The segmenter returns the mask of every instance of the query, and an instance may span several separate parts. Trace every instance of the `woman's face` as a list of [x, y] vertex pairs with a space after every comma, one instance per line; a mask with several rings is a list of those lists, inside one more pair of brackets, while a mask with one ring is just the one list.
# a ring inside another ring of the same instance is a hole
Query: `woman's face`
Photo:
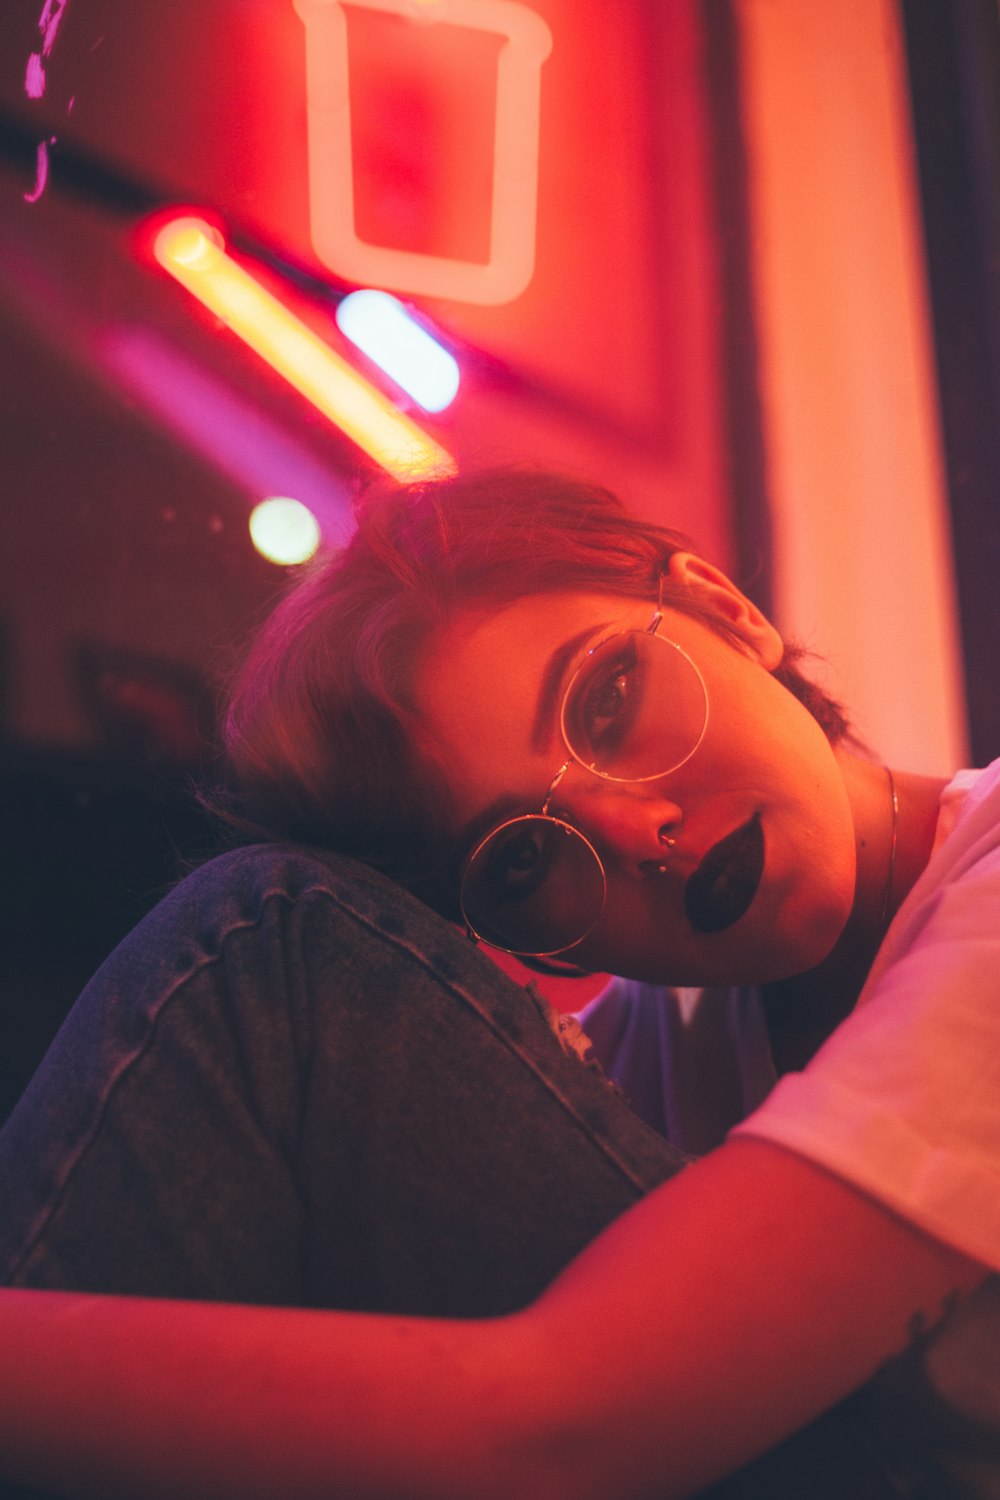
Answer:
[[[690, 554], [677, 554], [670, 566], [671, 575], [720, 611], [749, 641], [745, 652], [688, 614], [666, 607], [658, 633], [681, 646], [702, 673], [709, 707], [705, 737], [681, 767], [655, 780], [626, 784], [604, 781], [574, 762], [562, 778], [548, 811], [580, 829], [597, 849], [607, 873], [607, 897], [602, 915], [586, 938], [562, 956], [594, 970], [677, 984], [762, 982], [803, 972], [826, 957], [851, 914], [855, 877], [855, 834], [850, 804], [833, 749], [809, 712], [770, 675], [781, 656], [781, 640], [762, 616], [720, 573]], [[540, 811], [553, 778], [568, 756], [560, 728], [562, 693], [590, 648], [613, 630], [647, 628], [655, 605], [604, 593], [561, 592], [526, 597], [495, 612], [463, 611], [426, 645], [416, 679], [417, 708], [441, 746], [442, 766], [453, 797], [455, 828], [470, 850], [492, 826], [508, 817]]]

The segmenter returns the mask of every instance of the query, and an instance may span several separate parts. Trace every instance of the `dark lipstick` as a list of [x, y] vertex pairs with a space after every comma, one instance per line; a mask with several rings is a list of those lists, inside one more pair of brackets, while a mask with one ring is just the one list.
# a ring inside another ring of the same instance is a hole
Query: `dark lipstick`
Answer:
[[757, 892], [764, 868], [764, 837], [759, 814], [755, 814], [752, 818], [710, 848], [686, 883], [684, 894], [685, 912], [694, 931], [704, 933], [721, 932], [739, 920], [749, 908]]

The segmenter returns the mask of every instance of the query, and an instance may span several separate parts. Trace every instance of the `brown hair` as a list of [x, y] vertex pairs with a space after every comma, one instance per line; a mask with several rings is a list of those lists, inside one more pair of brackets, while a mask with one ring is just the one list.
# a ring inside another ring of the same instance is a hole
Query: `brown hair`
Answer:
[[[260, 630], [233, 685], [222, 732], [230, 786], [213, 804], [231, 821], [258, 835], [337, 849], [381, 868], [415, 889], [447, 915], [454, 915], [457, 857], [446, 838], [448, 790], [410, 692], [413, 668], [422, 644], [458, 610], [469, 605], [498, 606], [535, 592], [588, 589], [653, 600], [669, 556], [690, 544], [681, 534], [631, 517], [607, 489], [538, 471], [506, 470], [373, 491], [359, 507], [357, 530], [347, 547], [315, 563]], [[840, 709], [798, 673], [796, 650], [789, 650], [775, 675], [807, 706], [833, 741], [845, 733], [846, 723]], [[733, 637], [730, 626], [668, 579], [663, 602], [701, 617], [712, 628]]]

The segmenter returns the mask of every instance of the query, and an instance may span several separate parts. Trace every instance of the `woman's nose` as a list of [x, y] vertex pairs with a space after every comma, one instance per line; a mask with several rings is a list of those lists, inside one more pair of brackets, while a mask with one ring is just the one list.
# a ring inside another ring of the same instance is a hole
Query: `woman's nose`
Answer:
[[605, 861], [638, 878], [667, 866], [683, 825], [684, 815], [680, 805], [670, 799], [656, 783], [619, 783], [595, 781], [592, 786], [585, 786], [575, 777], [571, 787], [562, 786], [560, 801], [571, 821], [592, 839]]

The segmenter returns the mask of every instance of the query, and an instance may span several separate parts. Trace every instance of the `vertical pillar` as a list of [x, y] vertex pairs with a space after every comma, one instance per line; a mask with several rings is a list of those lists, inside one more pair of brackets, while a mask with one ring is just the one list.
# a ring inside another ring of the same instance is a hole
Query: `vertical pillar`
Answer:
[[966, 758], [966, 734], [952, 556], [901, 27], [894, 0], [839, 0], [836, 5], [803, 4], [801, 0], [738, 0], [763, 422], [774, 524], [775, 612], [780, 628], [826, 656], [829, 670], [818, 673], [852, 710], [858, 730], [879, 755], [908, 769], [946, 772]]

